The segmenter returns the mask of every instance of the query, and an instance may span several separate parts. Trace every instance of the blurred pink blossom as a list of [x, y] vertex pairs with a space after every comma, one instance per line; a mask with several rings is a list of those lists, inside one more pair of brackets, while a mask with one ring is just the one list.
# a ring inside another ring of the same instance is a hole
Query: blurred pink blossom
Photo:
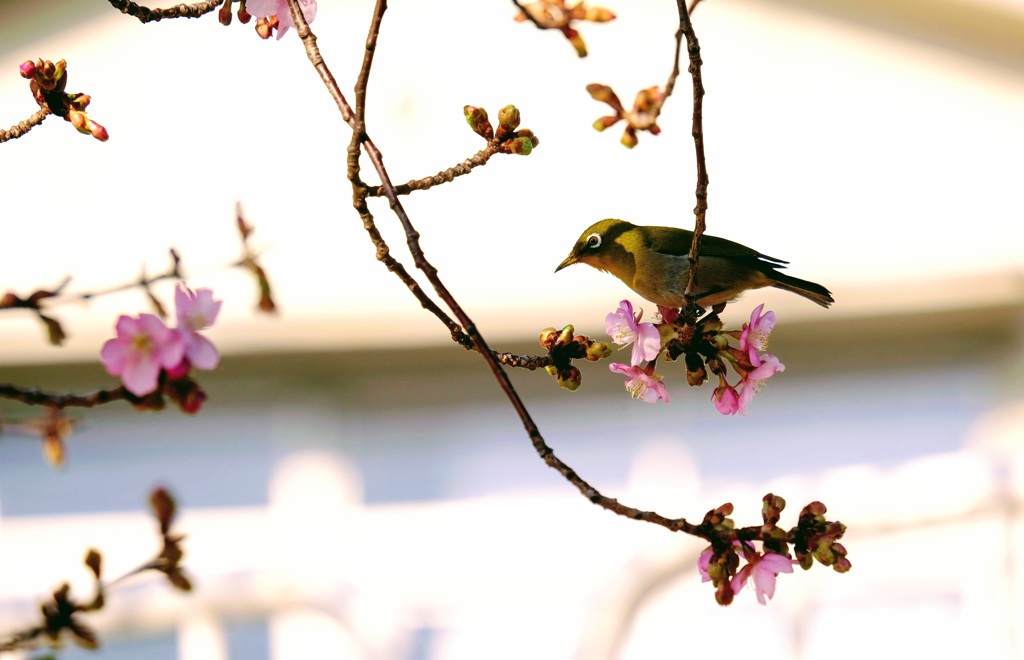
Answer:
[[116, 325], [117, 337], [106, 342], [101, 351], [101, 360], [107, 372], [120, 378], [125, 388], [134, 395], [141, 397], [151, 393], [157, 389], [159, 376], [162, 369], [176, 368], [182, 361], [186, 349], [179, 334], [168, 328], [160, 318], [152, 314], [144, 313], [135, 318], [121, 314]]
[[178, 325], [176, 330], [183, 343], [186, 357], [191, 365], [199, 369], [208, 370], [216, 368], [219, 362], [219, 353], [212, 343], [206, 338], [198, 334], [198, 331], [209, 327], [215, 322], [223, 301], [213, 299], [213, 292], [209, 289], [203, 288], [194, 292], [180, 283], [175, 292], [176, 313]]

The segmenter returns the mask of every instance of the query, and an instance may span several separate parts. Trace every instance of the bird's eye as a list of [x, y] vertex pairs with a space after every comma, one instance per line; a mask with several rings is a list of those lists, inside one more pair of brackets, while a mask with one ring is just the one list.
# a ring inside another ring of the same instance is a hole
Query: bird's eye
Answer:
[[593, 233], [587, 237], [586, 244], [588, 248], [595, 249], [600, 247], [602, 241], [601, 236], [597, 233]]

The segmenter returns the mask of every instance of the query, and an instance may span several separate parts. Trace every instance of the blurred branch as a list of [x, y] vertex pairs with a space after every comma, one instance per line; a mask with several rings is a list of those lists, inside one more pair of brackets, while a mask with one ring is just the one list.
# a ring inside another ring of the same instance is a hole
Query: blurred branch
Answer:
[[66, 582], [52, 594], [52, 600], [42, 605], [41, 610], [42, 622], [36, 625], [0, 638], [0, 653], [18, 651], [35, 646], [43, 637], [51, 646], [60, 646], [63, 631], [69, 632], [78, 645], [90, 649], [99, 648], [99, 641], [94, 631], [80, 621], [76, 615], [100, 610], [105, 606], [109, 589], [115, 585], [135, 575], [152, 570], [164, 573], [175, 588], [184, 591], [191, 591], [191, 583], [183, 573], [180, 564], [183, 554], [180, 542], [185, 537], [170, 532], [177, 505], [172, 497], [164, 488], [156, 488], [150, 494], [150, 506], [159, 524], [162, 541], [162, 549], [154, 559], [107, 583], [101, 582], [102, 566], [102, 556], [94, 548], [88, 551], [84, 562], [95, 578], [95, 594], [89, 602], [77, 602], [70, 596], [70, 585]]

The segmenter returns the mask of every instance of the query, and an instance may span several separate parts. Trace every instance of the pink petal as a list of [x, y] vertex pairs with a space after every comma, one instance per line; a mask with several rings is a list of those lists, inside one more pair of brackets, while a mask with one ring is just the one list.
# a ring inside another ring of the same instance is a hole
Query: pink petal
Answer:
[[644, 360], [648, 361], [654, 359], [660, 351], [661, 347], [661, 337], [658, 329], [653, 323], [642, 323], [637, 326], [637, 335], [634, 344], [632, 354], [632, 364], [637, 365]]
[[629, 366], [619, 363], [610, 363], [609, 366], [610, 371], [635, 378], [641, 370], [638, 366]]
[[738, 594], [746, 584], [751, 572], [751, 565], [748, 564], [744, 566], [735, 574], [730, 583], [731, 588], [734, 594]]
[[206, 338], [195, 333], [191, 333], [187, 340], [186, 355], [193, 366], [199, 369], [206, 370], [211, 370], [216, 368], [219, 363], [219, 353], [213, 344]]
[[121, 375], [121, 379], [125, 388], [134, 395], [141, 397], [153, 392], [157, 387], [160, 368], [149, 354], [136, 354], [129, 359]]
[[110, 375], [119, 376], [123, 370], [127, 358], [128, 352], [126, 343], [120, 338], [115, 338], [107, 341], [102, 348], [100, 356], [103, 366]]
[[794, 573], [793, 567], [794, 561], [780, 554], [768, 552], [763, 555], [758, 567], [762, 566], [774, 573]]
[[713, 553], [713, 549], [709, 548], [700, 554], [697, 564], [697, 566], [703, 582], [707, 582], [711, 580], [708, 570]]

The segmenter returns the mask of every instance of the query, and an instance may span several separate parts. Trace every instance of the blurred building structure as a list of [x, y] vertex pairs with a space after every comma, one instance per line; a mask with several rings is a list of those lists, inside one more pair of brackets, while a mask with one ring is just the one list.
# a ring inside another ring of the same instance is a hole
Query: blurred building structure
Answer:
[[[107, 645], [100, 658], [285, 659], [320, 654], [356, 658], [651, 658], [710, 652], [737, 628], [757, 631], [761, 653], [777, 658], [858, 657], [874, 649], [943, 655], [951, 648], [984, 648], [987, 657], [1013, 658], [1021, 653], [1024, 581], [1018, 550], [1024, 530], [1019, 512], [1024, 490], [1024, 403], [1021, 390], [1023, 299], [970, 310], [852, 319], [822, 315], [821, 321], [778, 325], [772, 347], [788, 364], [743, 417], [721, 418], [707, 401], [709, 390], [688, 390], [670, 365], [664, 370], [674, 398], [668, 407], [632, 402], [600, 365], [585, 370], [582, 391], [565, 393], [545, 373], [515, 373], [515, 381], [557, 453], [601, 490], [633, 505], [694, 518], [727, 500], [736, 504], [738, 524], [755, 523], [766, 491], [787, 497], [786, 524], [807, 501], [820, 500], [846, 525], [854, 571], [842, 577], [822, 568], [780, 578], [776, 599], [764, 609], [746, 592], [731, 609], [719, 609], [694, 568], [700, 542], [610, 515], [592, 506], [539, 460], [478, 357], [453, 346], [408, 351], [234, 355], [207, 378], [212, 400], [199, 416], [138, 414], [109, 407], [88, 413], [69, 445], [69, 467], [58, 472], [44, 466], [37, 441], [6, 437], [0, 448], [0, 618], [11, 626], [30, 621], [38, 601], [65, 577], [84, 593], [90, 584], [80, 560], [88, 546], [104, 551], [108, 576], [128, 570], [156, 550], [155, 524], [141, 509], [147, 487], [169, 484], [181, 497], [188, 567], [198, 589], [186, 597], [154, 577], [116, 588], [96, 622]], [[98, 364], [4, 368], [5, 378], [82, 389], [102, 378]]]

